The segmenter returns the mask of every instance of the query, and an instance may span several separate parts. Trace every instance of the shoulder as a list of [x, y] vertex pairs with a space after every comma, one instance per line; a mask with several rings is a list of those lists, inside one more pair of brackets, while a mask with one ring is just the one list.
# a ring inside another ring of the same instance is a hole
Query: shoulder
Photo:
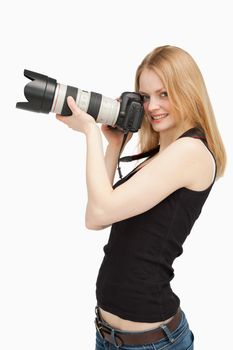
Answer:
[[200, 163], [201, 161], [206, 160], [206, 161], [213, 157], [208, 149], [205, 145], [202, 140], [196, 138], [190, 137], [183, 137], [173, 142], [160, 153], [160, 157], [171, 161], [172, 162], [176, 161], [180, 164], [184, 164], [184, 165], [196, 162]]
[[168, 166], [174, 164], [181, 166], [185, 166], [196, 161], [200, 160], [200, 157], [206, 156], [208, 150], [201, 140], [189, 137], [183, 137], [173, 142], [169, 145], [162, 151], [157, 154], [151, 161], [155, 163], [165, 161]]
[[210, 152], [203, 142], [199, 139], [188, 137], [183, 137], [173, 142], [168, 146], [151, 161], [151, 170], [155, 171], [159, 168], [163, 170], [163, 174], [168, 173], [170, 177], [170, 181], [175, 182], [176, 185], [182, 187], [186, 187], [193, 190], [202, 190], [208, 187], [211, 183], [213, 179], [215, 170], [215, 165], [212, 154]]
[[[213, 156], [202, 140], [196, 138], [190, 137], [182, 137], [169, 145], [161, 154], [161, 160], [163, 159], [168, 164], [170, 164], [166, 166], [181, 176], [186, 185], [189, 189], [198, 190], [202, 190], [206, 188], [210, 185], [213, 180], [214, 175], [215, 171], [215, 164]], [[178, 167], [180, 170], [174, 170]]]
[[176, 152], [182, 153], [183, 156], [190, 155], [194, 155], [202, 153], [206, 151], [206, 147], [203, 142], [199, 139], [191, 137], [186, 136], [179, 139], [178, 139], [170, 144], [164, 151], [168, 151], [166, 153], [168, 154]]

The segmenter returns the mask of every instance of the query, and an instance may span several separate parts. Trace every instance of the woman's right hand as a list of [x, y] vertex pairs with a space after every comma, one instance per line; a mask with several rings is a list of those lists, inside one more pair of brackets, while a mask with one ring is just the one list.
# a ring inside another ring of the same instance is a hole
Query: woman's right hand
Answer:
[[[108, 125], [102, 124], [101, 126], [101, 130], [103, 133], [109, 144], [118, 147], [120, 147], [122, 143], [124, 134], [123, 131], [122, 131], [117, 128], [109, 127]], [[125, 145], [132, 137], [133, 133], [131, 132], [129, 132]]]

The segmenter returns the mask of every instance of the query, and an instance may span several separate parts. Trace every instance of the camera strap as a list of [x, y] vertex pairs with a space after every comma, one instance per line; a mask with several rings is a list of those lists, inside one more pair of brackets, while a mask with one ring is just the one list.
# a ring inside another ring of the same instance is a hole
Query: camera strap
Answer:
[[122, 175], [120, 166], [120, 162], [128, 162], [136, 160], [143, 158], [152, 156], [157, 153], [159, 149], [159, 145], [154, 148], [150, 150], [139, 154], [128, 156], [120, 157], [121, 154], [127, 138], [129, 131], [127, 132], [125, 132], [124, 135], [118, 158], [118, 164], [117, 168], [119, 175], [119, 176], [121, 180], [123, 176]]
[[120, 163], [121, 160], [120, 156], [123, 150], [123, 148], [126, 142], [127, 137], [129, 133], [129, 131], [125, 132], [124, 133], [123, 139], [119, 153], [118, 158], [117, 168], [120, 179], [122, 179], [122, 177], [123, 177], [121, 172]]

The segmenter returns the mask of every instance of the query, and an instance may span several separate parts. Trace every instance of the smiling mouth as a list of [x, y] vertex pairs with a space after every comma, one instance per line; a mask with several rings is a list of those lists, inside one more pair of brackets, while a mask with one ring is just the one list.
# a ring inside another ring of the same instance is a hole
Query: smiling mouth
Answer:
[[162, 114], [154, 116], [151, 116], [151, 119], [154, 120], [159, 120], [164, 118], [168, 116], [168, 113], [164, 114]]

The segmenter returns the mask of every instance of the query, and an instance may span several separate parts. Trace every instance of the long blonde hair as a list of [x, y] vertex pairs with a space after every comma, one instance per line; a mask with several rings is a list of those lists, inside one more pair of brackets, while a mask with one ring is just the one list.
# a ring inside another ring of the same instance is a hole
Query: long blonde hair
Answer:
[[[168, 45], [156, 48], [143, 59], [136, 72], [135, 83], [135, 88], [138, 93], [139, 89], [139, 81], [142, 71], [147, 68], [153, 70], [159, 77], [168, 93], [169, 100], [172, 108], [171, 112], [176, 120], [190, 121], [195, 127], [200, 127], [204, 130], [208, 145], [215, 157], [217, 165], [217, 177], [223, 176], [226, 165], [226, 153], [224, 145], [219, 132], [214, 114], [203, 77], [197, 65], [191, 56], [187, 52], [180, 48]], [[139, 148], [141, 152], [145, 152], [155, 147], [159, 144], [159, 133], [155, 132], [146, 118], [144, 116], [141, 128], [139, 131]]]

